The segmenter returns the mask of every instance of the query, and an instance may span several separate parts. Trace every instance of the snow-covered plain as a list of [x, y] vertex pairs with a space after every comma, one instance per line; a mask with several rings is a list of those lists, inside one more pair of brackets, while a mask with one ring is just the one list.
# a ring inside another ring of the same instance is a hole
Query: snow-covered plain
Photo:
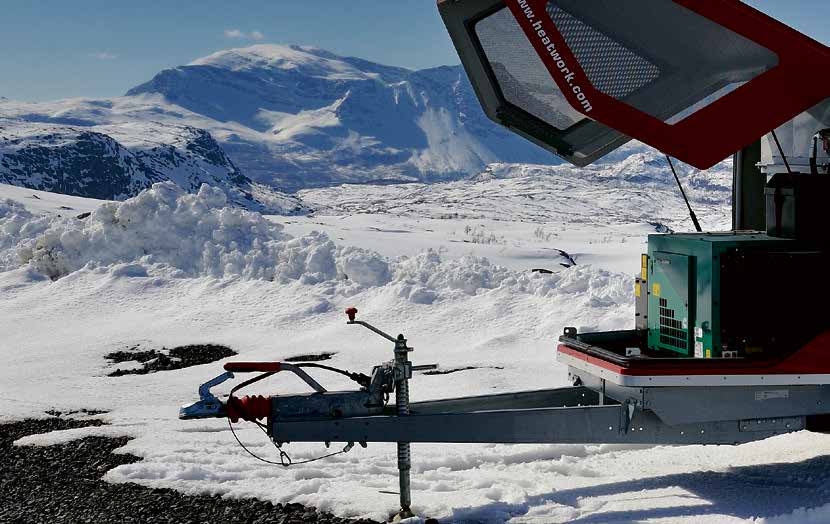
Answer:
[[[171, 185], [159, 185], [125, 202], [101, 202], [0, 185], [0, 391], [0, 419], [44, 416], [45, 410], [103, 409], [109, 426], [27, 437], [18, 444], [44, 444], [95, 433], [135, 436], [123, 450], [145, 459], [110, 471], [106, 480], [175, 488], [182, 491], [305, 503], [341, 515], [384, 519], [397, 508], [397, 481], [393, 445], [375, 444], [320, 462], [285, 469], [256, 462], [236, 445], [224, 420], [178, 421], [177, 406], [195, 400], [197, 384], [220, 373], [221, 363], [145, 375], [106, 376], [116, 368], [103, 355], [137, 345], [148, 349], [203, 342], [228, 344], [246, 360], [278, 360], [299, 354], [334, 352], [333, 365], [363, 372], [392, 355], [389, 346], [364, 330], [344, 325], [343, 308], [357, 306], [363, 319], [409, 337], [415, 364], [479, 368], [446, 375], [417, 375], [410, 386], [414, 400], [567, 385], [565, 367], [554, 362], [555, 340], [567, 324], [586, 329], [618, 329], [632, 325], [631, 281], [647, 236], [657, 228], [689, 229], [684, 207], [656, 156], [640, 153], [621, 163], [589, 170], [580, 179], [567, 167], [494, 165], [475, 179], [436, 185], [348, 186], [303, 191], [302, 198], [318, 211], [311, 217], [269, 217], [227, 206], [223, 193], [206, 187], [192, 196]], [[643, 447], [564, 445], [414, 445], [413, 496], [417, 513], [451, 522], [713, 522], [827, 522], [830, 437], [803, 432], [736, 447]], [[726, 227], [727, 164], [707, 173], [682, 171], [696, 209], [708, 229]], [[239, 435], [254, 452], [273, 458], [273, 447], [257, 429], [241, 424]], [[303, 385], [280, 376], [252, 392], [303, 392]], [[323, 454], [323, 444], [291, 444], [287, 450], [297, 460]], [[314, 374], [331, 389], [352, 387], [335, 376]], [[564, 269], [559, 249], [569, 253], [577, 265]], [[537, 266], [555, 271], [548, 275], [529, 272]]]

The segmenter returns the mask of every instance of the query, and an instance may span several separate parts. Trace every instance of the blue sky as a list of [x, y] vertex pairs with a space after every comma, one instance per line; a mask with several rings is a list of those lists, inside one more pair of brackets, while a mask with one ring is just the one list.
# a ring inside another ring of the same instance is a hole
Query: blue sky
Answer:
[[[104, 97], [121, 95], [128, 89], [149, 79], [160, 70], [182, 64], [221, 49], [261, 43], [294, 43], [316, 45], [340, 54], [356, 56], [388, 64], [417, 68], [459, 63], [432, 0], [319, 0], [201, 1], [153, 0], [130, 3], [110, 0], [5, 0], [0, 14], [0, 96], [23, 100], [46, 100], [79, 96]], [[830, 0], [750, 0], [749, 3], [826, 44], [830, 44]]]

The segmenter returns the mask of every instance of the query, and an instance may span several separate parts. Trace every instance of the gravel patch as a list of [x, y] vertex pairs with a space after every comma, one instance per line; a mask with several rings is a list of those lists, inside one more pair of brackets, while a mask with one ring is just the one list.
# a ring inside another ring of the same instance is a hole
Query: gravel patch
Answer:
[[343, 519], [296, 504], [274, 504], [253, 499], [224, 499], [219, 496], [188, 496], [169, 489], [153, 489], [130, 483], [112, 484], [101, 480], [105, 472], [119, 465], [141, 461], [139, 457], [127, 454], [113, 454], [112, 451], [126, 444], [129, 438], [88, 437], [60, 445], [40, 447], [11, 445], [16, 440], [27, 435], [103, 424], [101, 420], [54, 417], [46, 419], [33, 419], [0, 425], [0, 522], [41, 523], [113, 522], [126, 523], [167, 522], [227, 522], [295, 524], [306, 523], [337, 524], [378, 524], [373, 521]]
[[146, 374], [161, 371], [180, 369], [203, 364], [211, 363], [238, 354], [226, 346], [212, 344], [196, 344], [175, 347], [171, 349], [163, 348], [159, 350], [151, 349], [141, 351], [138, 346], [123, 350], [108, 353], [105, 358], [116, 364], [120, 363], [133, 362], [141, 364], [141, 367], [131, 367], [127, 369], [117, 369], [109, 374], [109, 376], [119, 376], [131, 374]]

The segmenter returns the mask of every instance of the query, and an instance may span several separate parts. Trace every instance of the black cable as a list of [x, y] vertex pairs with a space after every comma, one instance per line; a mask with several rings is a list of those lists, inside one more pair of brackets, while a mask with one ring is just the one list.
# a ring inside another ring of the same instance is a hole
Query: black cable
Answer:
[[[280, 458], [279, 462], [269, 460], [256, 455], [241, 442], [234, 429], [228, 413], [227, 419], [231, 432], [238, 444], [250, 455], [257, 460], [274, 465], [280, 465], [286, 468], [295, 464], [304, 464], [320, 460], [348, 452], [352, 447], [351, 443], [346, 445], [343, 450], [318, 457], [298, 462], [294, 462], [291, 458], [268, 434], [266, 426], [256, 420], [252, 420], [257, 426], [268, 438], [279, 452]], [[269, 377], [277, 372], [267, 372], [243, 382], [236, 386], [230, 391], [227, 403], [230, 404], [235, 400], [234, 393], [238, 390], [251, 384]], [[343, 373], [349, 373], [333, 368], [329, 369]], [[313, 365], [312, 367], [324, 367], [319, 365]]]
[[669, 155], [665, 155], [672, 172], [685, 202], [687, 206], [689, 213], [694, 225], [697, 232], [702, 232], [702, 229], [683, 188], [670, 156]]
[[250, 455], [256, 459], [263, 462], [274, 465], [280, 465], [284, 467], [287, 467], [291, 465], [291, 459], [285, 454], [288, 460], [286, 462], [283, 456], [284, 452], [272, 441], [275, 446], [280, 452], [280, 462], [273, 461], [265, 459], [255, 454], [251, 451], [241, 442], [234, 429], [230, 419], [228, 416], [227, 420], [231, 431], [238, 444]]
[[793, 173], [787, 159], [776, 133], [774, 129], [771, 132], [782, 159], [789, 175], [793, 175]]
[[287, 468], [293, 465], [298, 465], [310, 463], [341, 454], [344, 454], [351, 450], [353, 444], [347, 444], [342, 450], [317, 457], [297, 462], [294, 462], [291, 458], [282, 448], [279, 444], [270, 439], [266, 430], [261, 423], [256, 422], [257, 426], [266, 434], [271, 442], [279, 452], [281, 461], [277, 462], [262, 458], [254, 453], [242, 443], [237, 435], [229, 418], [227, 418], [230, 430], [239, 445], [250, 455], [257, 460], [274, 465], [280, 465]]
[[344, 370], [316, 363], [300, 363], [295, 365], [300, 368], [307, 367], [319, 368], [341, 374], [346, 376], [360, 385], [365, 387], [369, 386], [371, 379], [370, 377], [364, 374], [351, 372]]
[[243, 382], [231, 389], [229, 396], [229, 404], [233, 397], [234, 393], [239, 390], [251, 384], [269, 377], [275, 374], [277, 372], [267, 372], [253, 378]]

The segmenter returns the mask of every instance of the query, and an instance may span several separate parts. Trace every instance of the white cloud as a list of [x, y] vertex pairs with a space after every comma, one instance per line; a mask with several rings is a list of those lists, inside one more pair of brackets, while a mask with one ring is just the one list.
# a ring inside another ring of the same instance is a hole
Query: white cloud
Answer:
[[118, 56], [114, 54], [107, 52], [94, 52], [96, 53], [91, 53], [90, 56], [99, 60], [113, 60], [117, 58]]
[[243, 31], [238, 29], [226, 29], [224, 32], [224, 36], [228, 38], [242, 39], [261, 40], [265, 39], [265, 35], [261, 32], [257, 30], [254, 30], [249, 33]]

